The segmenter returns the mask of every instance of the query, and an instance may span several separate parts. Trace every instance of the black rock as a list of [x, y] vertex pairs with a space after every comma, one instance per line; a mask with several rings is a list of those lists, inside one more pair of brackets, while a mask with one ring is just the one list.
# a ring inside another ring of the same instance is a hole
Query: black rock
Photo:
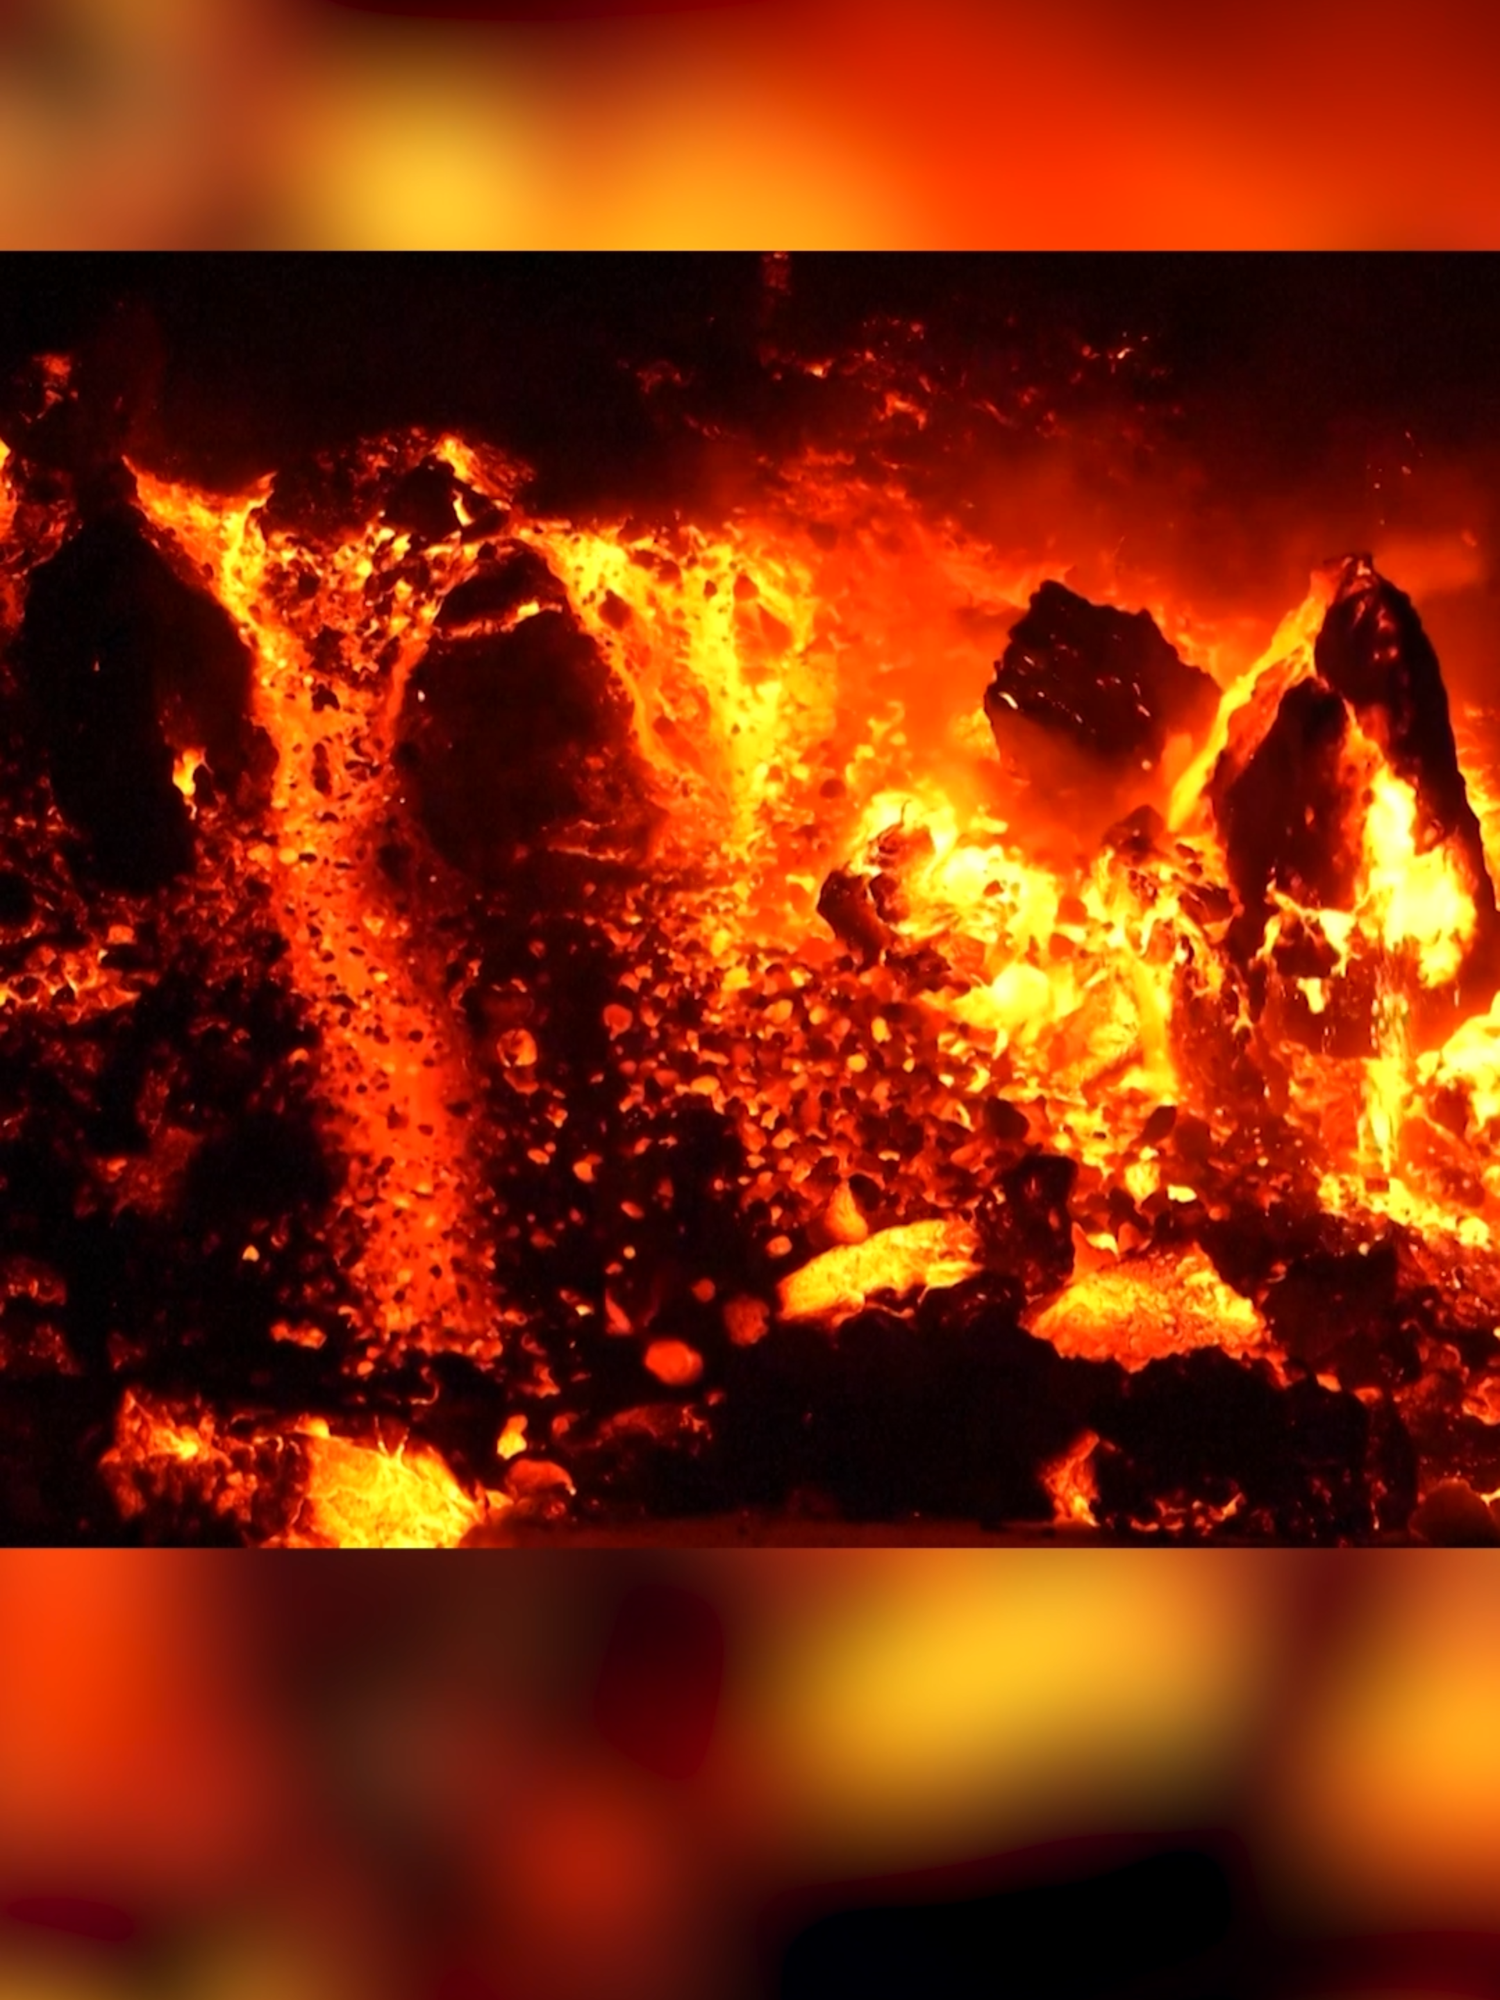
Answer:
[[725, 1401], [716, 1413], [722, 1506], [785, 1507], [793, 1496], [815, 1490], [835, 1512], [850, 1520], [968, 1520], [995, 1527], [1051, 1520], [1053, 1506], [1041, 1483], [1041, 1472], [1091, 1423], [1096, 1403], [1108, 1403], [1121, 1372], [1113, 1366], [1069, 1361], [1019, 1328], [1020, 1289], [1013, 1281], [986, 1272], [959, 1286], [930, 1293], [911, 1317], [872, 1305], [843, 1323], [834, 1337], [822, 1328], [779, 1326], [755, 1347], [731, 1350], [724, 1368]]
[[985, 698], [986, 713], [999, 734], [1008, 716], [1018, 714], [1110, 765], [1137, 770], [1144, 761], [1158, 762], [1171, 735], [1201, 732], [1216, 712], [1220, 690], [1209, 675], [1183, 661], [1146, 612], [1129, 613], [1092, 603], [1050, 580], [1034, 594], [1025, 616], [1015, 625]]
[[1265, 1368], [1242, 1365], [1215, 1348], [1153, 1362], [1128, 1379], [1117, 1405], [1100, 1411], [1094, 1424], [1102, 1439], [1094, 1457], [1099, 1496], [1094, 1508], [1101, 1525], [1123, 1533], [1158, 1518], [1159, 1501], [1199, 1515], [1198, 1533], [1210, 1532], [1217, 1510], [1229, 1509], [1225, 1531], [1303, 1542], [1367, 1539], [1380, 1524], [1371, 1472], [1371, 1421], [1361, 1400], [1306, 1379], [1281, 1389]]
[[566, 609], [543, 608], [506, 629], [437, 635], [408, 681], [401, 720], [398, 765], [412, 774], [419, 816], [438, 848], [453, 864], [486, 881], [504, 876], [517, 849], [560, 839], [564, 845], [619, 855], [645, 840], [649, 815], [633, 752], [630, 703], [592, 640]]
[[483, 629], [500, 630], [528, 600], [548, 607], [563, 607], [567, 601], [565, 590], [538, 552], [521, 542], [510, 545], [446, 595], [435, 622], [440, 633], [474, 632]]
[[[1275, 889], [1304, 906], [1351, 910], [1358, 894], [1367, 807], [1353, 727], [1380, 746], [1395, 774], [1411, 785], [1417, 799], [1419, 849], [1444, 844], [1476, 907], [1475, 932], [1454, 977], [1428, 986], [1411, 979], [1407, 998], [1414, 1042], [1421, 1047], [1441, 1043], [1464, 1017], [1488, 1007], [1500, 977], [1500, 929], [1478, 823], [1461, 777], [1439, 664], [1408, 599], [1377, 575], [1366, 556], [1344, 561], [1315, 648], [1316, 674], [1278, 694], [1275, 676], [1268, 676], [1239, 718], [1208, 786], [1239, 908], [1228, 934], [1229, 949], [1243, 970], [1262, 944]], [[1328, 976], [1333, 956], [1311, 932], [1284, 923], [1272, 966], [1279, 980], [1277, 1032], [1342, 1057], [1373, 1054], [1372, 1013], [1379, 968], [1356, 953], [1316, 1018], [1301, 1004], [1295, 981]]]

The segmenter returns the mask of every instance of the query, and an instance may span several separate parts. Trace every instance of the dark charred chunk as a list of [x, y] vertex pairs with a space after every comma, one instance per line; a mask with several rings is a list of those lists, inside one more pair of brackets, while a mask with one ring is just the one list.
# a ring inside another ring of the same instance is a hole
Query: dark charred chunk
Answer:
[[294, 530], [301, 534], [343, 538], [358, 533], [382, 504], [383, 469], [369, 455], [352, 446], [334, 450], [303, 453], [285, 460], [276, 473], [272, 489], [261, 511], [263, 526], [270, 530]]
[[435, 621], [439, 632], [454, 635], [504, 629], [528, 601], [547, 607], [565, 607], [566, 593], [539, 553], [523, 544], [513, 544], [455, 588], [445, 598]]
[[876, 906], [869, 881], [853, 871], [840, 869], [832, 872], [823, 883], [817, 905], [818, 912], [839, 939], [867, 965], [873, 964], [895, 942], [896, 934], [884, 920]]
[[1028, 1296], [1036, 1296], [1065, 1283], [1073, 1270], [1074, 1251], [1069, 1203], [1078, 1171], [1076, 1162], [1063, 1156], [1032, 1150], [999, 1176], [999, 1188], [982, 1202], [977, 1216], [987, 1268], [1017, 1278]]
[[[1461, 776], [1438, 662], [1408, 599], [1378, 576], [1364, 556], [1343, 563], [1315, 649], [1316, 674], [1289, 687], [1273, 671], [1237, 717], [1208, 787], [1239, 908], [1227, 941], [1242, 969], [1261, 947], [1276, 890], [1304, 907], [1352, 910], [1358, 895], [1368, 797], [1359, 735], [1377, 743], [1396, 775], [1411, 785], [1417, 801], [1419, 848], [1445, 845], [1476, 907], [1475, 933], [1455, 979], [1433, 988], [1410, 986], [1413, 1032], [1418, 1043], [1444, 1039], [1463, 1016], [1489, 1005], [1500, 971], [1500, 926], [1478, 825]], [[1295, 990], [1296, 980], [1327, 978], [1334, 955], [1316, 929], [1283, 920], [1272, 967], [1277, 1032], [1336, 1056], [1368, 1054], [1378, 968], [1359, 959], [1337, 980], [1328, 1006], [1311, 1015]]]
[[1438, 1482], [1424, 1497], [1411, 1516], [1410, 1527], [1423, 1541], [1440, 1546], [1500, 1546], [1500, 1512], [1462, 1479], [1449, 1479]]
[[1410, 1342], [1402, 1337], [1395, 1250], [1389, 1243], [1352, 1247], [1323, 1245], [1294, 1260], [1285, 1274], [1265, 1288], [1263, 1310], [1279, 1342], [1312, 1372], [1345, 1372], [1344, 1362], [1352, 1370], [1351, 1385], [1366, 1383], [1360, 1370], [1365, 1356], [1378, 1353], [1384, 1365], [1387, 1385], [1415, 1374]]
[[121, 510], [95, 519], [33, 573], [15, 656], [21, 682], [37, 719], [58, 806], [83, 838], [93, 873], [106, 882], [133, 889], [151, 888], [192, 865], [192, 838], [186, 805], [173, 783], [174, 749], [199, 748], [222, 785], [232, 791], [254, 764], [255, 733], [249, 718], [251, 659], [227, 614], [210, 597], [184, 583], [145, 537], [135, 516]]
[[592, 640], [567, 609], [543, 609], [525, 616], [507, 630], [437, 636], [408, 682], [401, 720], [398, 765], [412, 775], [419, 813], [428, 832], [447, 860], [484, 880], [506, 873], [519, 849], [552, 844], [615, 855], [636, 850], [646, 838], [647, 812], [631, 748], [629, 703]]
[[1005, 1144], [1023, 1144], [1030, 1136], [1030, 1122], [1022, 1110], [1001, 1097], [989, 1097], [983, 1103], [984, 1128], [995, 1138]]
[[1160, 813], [1148, 803], [1137, 807], [1105, 831], [1101, 842], [1102, 848], [1127, 864], [1143, 865], [1160, 855], [1165, 835], [1165, 824]]
[[1128, 769], [1159, 760], [1170, 736], [1203, 730], [1217, 709], [1218, 688], [1210, 676], [1183, 661], [1146, 612], [1129, 613], [1092, 603], [1050, 580], [1034, 594], [1025, 616], [1015, 625], [984, 702], [993, 727], [1003, 728], [1008, 716], [1018, 714], [1109, 765]]

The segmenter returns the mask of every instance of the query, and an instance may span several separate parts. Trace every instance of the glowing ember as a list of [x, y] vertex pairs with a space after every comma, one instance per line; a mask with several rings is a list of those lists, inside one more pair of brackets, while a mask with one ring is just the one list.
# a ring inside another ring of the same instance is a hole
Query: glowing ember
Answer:
[[1211, 1345], [1241, 1357], [1267, 1352], [1267, 1331], [1253, 1304], [1226, 1285], [1202, 1252], [1190, 1251], [1176, 1258], [1150, 1253], [1107, 1265], [1074, 1278], [1029, 1324], [1033, 1333], [1050, 1341], [1062, 1354], [1099, 1360], [1114, 1359], [1133, 1372], [1153, 1360]]
[[1097, 1527], [1093, 1509], [1099, 1495], [1091, 1461], [1100, 1438], [1094, 1433], [1086, 1430], [1062, 1455], [1043, 1470], [1042, 1482], [1053, 1503], [1055, 1524], [1060, 1527]]
[[467, 1495], [435, 1452], [363, 1445], [330, 1435], [326, 1421], [309, 1417], [273, 1433], [250, 1426], [223, 1428], [212, 1414], [176, 1413], [126, 1393], [114, 1445], [102, 1465], [127, 1521], [151, 1502], [171, 1498], [186, 1512], [208, 1511], [270, 1547], [452, 1547], [511, 1503], [501, 1494]]
[[961, 1223], [933, 1221], [911, 1223], [878, 1232], [859, 1243], [832, 1248], [783, 1281], [778, 1292], [781, 1310], [786, 1319], [817, 1318], [835, 1320], [857, 1312], [872, 1296], [886, 1291], [900, 1298], [915, 1291], [955, 1285], [976, 1272], [977, 1242], [971, 1229]]

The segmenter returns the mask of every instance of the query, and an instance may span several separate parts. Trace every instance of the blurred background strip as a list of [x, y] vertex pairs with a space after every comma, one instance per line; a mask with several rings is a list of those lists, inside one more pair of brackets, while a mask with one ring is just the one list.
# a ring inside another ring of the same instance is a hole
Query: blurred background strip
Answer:
[[4, 0], [0, 7], [0, 242], [6, 247], [1252, 247], [1488, 247], [1496, 240], [1497, 128], [1486, 107], [1485, 27], [1449, 0], [1420, 9], [1373, 0], [1354, 17], [1343, 1], [1231, 14], [1159, 0], [1127, 9], [1081, 0], [634, 0]]
[[37, 2000], [785, 2000], [805, 1989], [814, 1953], [863, 1949], [851, 1910], [930, 1906], [889, 1941], [928, 1958], [933, 1995], [962, 1993], [971, 1953], [938, 1978], [956, 1924], [1010, 1955], [1008, 1992], [1227, 1996], [1486, 1996], [1500, 1968], [1500, 1774], [1492, 1716], [1498, 1602], [1482, 1555], [1210, 1552], [1182, 1562], [1087, 1551], [781, 1551], [644, 1556], [510, 1552], [504, 1561], [266, 1562], [213, 1552], [8, 1552], [0, 1567], [0, 1992]]

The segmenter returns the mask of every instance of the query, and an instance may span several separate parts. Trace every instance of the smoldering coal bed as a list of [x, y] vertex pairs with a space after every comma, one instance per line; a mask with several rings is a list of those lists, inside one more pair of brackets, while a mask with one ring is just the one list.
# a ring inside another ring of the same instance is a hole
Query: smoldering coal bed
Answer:
[[4, 640], [0, 982], [3, 1519], [9, 1538], [393, 1545], [556, 1537], [832, 1538], [1033, 1535], [1320, 1540], [1495, 1538], [1500, 1451], [1495, 842], [1500, 813], [1479, 718], [1453, 705], [1415, 603], [1358, 552], [1322, 566], [1265, 647], [1210, 672], [1168, 604], [1105, 603], [935, 512], [910, 484], [806, 446], [732, 510], [565, 516], [537, 504], [531, 467], [475, 435], [412, 427], [302, 455], [231, 492], [172, 475], [97, 437], [56, 450], [70, 367], [61, 358], [0, 466]]

